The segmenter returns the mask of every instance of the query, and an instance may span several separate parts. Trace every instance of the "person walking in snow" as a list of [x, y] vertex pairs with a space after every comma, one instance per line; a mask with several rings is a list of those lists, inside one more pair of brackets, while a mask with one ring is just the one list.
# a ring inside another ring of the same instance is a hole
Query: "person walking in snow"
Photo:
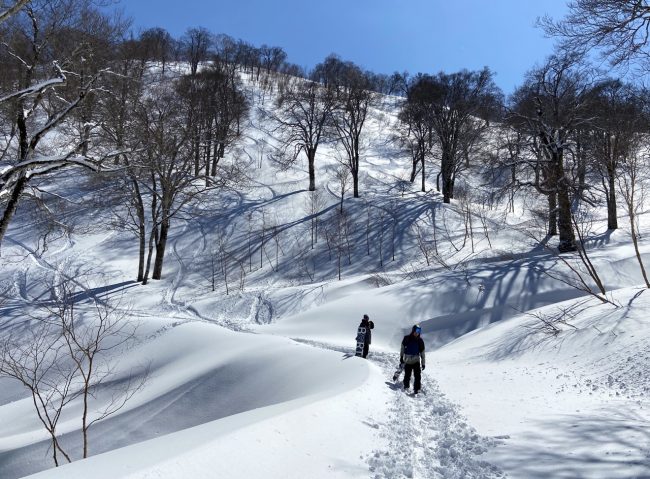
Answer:
[[369, 349], [369, 345], [371, 344], [371, 335], [372, 335], [371, 331], [374, 327], [373, 321], [370, 321], [368, 315], [364, 314], [359, 327], [364, 327], [366, 332], [364, 339], [364, 344], [362, 357], [365, 358], [367, 357]]
[[405, 375], [403, 381], [404, 389], [408, 390], [410, 386], [411, 373], [414, 373], [414, 393], [417, 394], [421, 388], [421, 371], [425, 369], [425, 347], [423, 339], [420, 337], [421, 331], [421, 327], [417, 324], [412, 327], [411, 333], [403, 338], [401, 345], [400, 358], [400, 365], [404, 365], [404, 371]]

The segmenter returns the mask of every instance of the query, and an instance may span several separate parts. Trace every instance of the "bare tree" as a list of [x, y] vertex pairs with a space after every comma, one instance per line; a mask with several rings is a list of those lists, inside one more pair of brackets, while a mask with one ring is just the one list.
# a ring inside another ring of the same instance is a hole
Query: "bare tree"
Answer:
[[[147, 205], [149, 191], [143, 185], [143, 177], [147, 174], [140, 159], [144, 149], [143, 138], [134, 126], [144, 89], [144, 66], [132, 56], [128, 46], [123, 46], [114, 64], [117, 75], [110, 76], [107, 85], [110, 93], [104, 96], [98, 107], [102, 120], [99, 125], [98, 135], [102, 143], [115, 145], [120, 154], [115, 157], [116, 171], [106, 174], [105, 182], [113, 187], [102, 190], [99, 202], [110, 207], [115, 217], [114, 226], [119, 229], [130, 231], [138, 238], [139, 247], [137, 281], [143, 281], [145, 276], [145, 268], [147, 253], [147, 239], [151, 223], [157, 223], [157, 218], [148, 216]], [[155, 215], [158, 210], [154, 207], [151, 212]]]
[[406, 174], [402, 174], [396, 179], [395, 184], [396, 189], [400, 192], [400, 196], [403, 198], [405, 195], [410, 189], [410, 181], [406, 178]]
[[[164, 258], [171, 221], [184, 207], [207, 188], [199, 184], [193, 174], [193, 163], [189, 151], [189, 132], [183, 117], [182, 105], [178, 97], [169, 84], [161, 83], [155, 92], [142, 100], [137, 117], [138, 130], [143, 140], [144, 147], [140, 158], [145, 174], [140, 177], [140, 188], [146, 190], [150, 198], [151, 218], [155, 218], [150, 236], [150, 245], [154, 245], [156, 254], [152, 275], [152, 279], [161, 279]], [[145, 271], [143, 282], [147, 282], [151, 253]]]
[[207, 60], [210, 49], [213, 43], [213, 35], [206, 29], [202, 27], [197, 28], [189, 28], [181, 39], [181, 44], [186, 58], [190, 65], [190, 73], [192, 76], [196, 75], [200, 64]]
[[232, 64], [216, 56], [211, 65], [194, 75], [184, 77], [179, 85], [179, 91], [184, 101], [190, 135], [191, 155], [194, 161], [194, 175], [198, 176], [202, 166], [206, 177], [206, 184], [217, 175], [219, 163], [223, 159], [228, 148], [234, 144], [241, 134], [240, 124], [248, 116], [249, 104], [242, 90], [239, 78]]
[[418, 74], [408, 86], [406, 100], [403, 104], [399, 114], [399, 118], [403, 127], [400, 134], [399, 140], [401, 144], [411, 154], [411, 167], [410, 182], [414, 183], [418, 170], [421, 174], [421, 191], [425, 193], [426, 165], [426, 158], [430, 153], [433, 146], [433, 139], [432, 120], [433, 108], [428, 102], [428, 97], [419, 86], [423, 76]]
[[457, 196], [459, 200], [459, 204], [464, 225], [464, 233], [463, 244], [461, 249], [465, 247], [468, 237], [470, 240], [471, 248], [471, 252], [475, 253], [474, 236], [472, 218], [472, 199], [470, 192], [465, 188], [458, 188]]
[[577, 252], [581, 262], [589, 276], [595, 283], [602, 297], [606, 297], [606, 292], [604, 284], [595, 266], [591, 260], [586, 243], [589, 235], [593, 228], [594, 220], [590, 212], [585, 211], [584, 204], [582, 208], [576, 208], [572, 215], [572, 220], [579, 242]]
[[75, 378], [75, 371], [65, 366], [66, 351], [65, 346], [60, 339], [60, 333], [55, 333], [55, 325], [45, 320], [41, 320], [21, 334], [20, 340], [10, 335], [0, 343], [0, 375], [16, 380], [29, 391], [39, 420], [49, 435], [52, 448], [52, 455], [55, 466], [60, 466], [60, 455], [68, 462], [72, 462], [70, 456], [62, 447], [58, 440], [57, 427], [63, 411], [73, 398], [72, 384]]
[[260, 228], [260, 268], [262, 268], [264, 256], [266, 256], [269, 265], [274, 272], [275, 268], [272, 260], [266, 248], [266, 244], [270, 238], [276, 241], [276, 265], [279, 254], [279, 244], [276, 240], [275, 235], [278, 234], [276, 219], [269, 218], [265, 210], [261, 209]]
[[[0, 244], [20, 202], [25, 196], [40, 197], [42, 193], [38, 186], [42, 179], [51, 177], [54, 172], [65, 168], [99, 170], [108, 154], [100, 149], [89, 150], [89, 131], [75, 133], [79, 124], [74, 122], [74, 112], [95, 94], [102, 94], [101, 81], [107, 71], [101, 68], [94, 71], [74, 71], [74, 66], [84, 64], [79, 57], [93, 55], [90, 41], [75, 46], [59, 41], [64, 32], [81, 32], [91, 35], [83, 21], [90, 16], [101, 18], [100, 14], [93, 9], [91, 0], [63, 0], [50, 4], [46, 2], [19, 2], [4, 13], [4, 24], [13, 34], [5, 45], [6, 53], [0, 56], [1, 69], [11, 74], [9, 88], [14, 89], [15, 83], [12, 79], [20, 79], [16, 91], [0, 93], [0, 116], [4, 116], [12, 126], [12, 134], [7, 148], [3, 150], [0, 162], [3, 166], [0, 175], [0, 201], [4, 209], [0, 221]], [[56, 151], [48, 140], [56, 130], [58, 138]]]
[[[429, 127], [435, 136], [441, 151], [441, 172], [443, 201], [448, 204], [454, 196], [454, 186], [458, 174], [466, 164], [463, 155], [488, 127], [490, 118], [495, 114], [501, 102], [502, 94], [492, 79], [493, 73], [486, 68], [480, 71], [462, 71], [451, 74], [441, 72], [434, 76], [428, 75], [421, 75], [416, 78], [408, 90], [414, 104], [421, 105], [422, 115], [426, 115], [422, 121], [430, 122]], [[421, 132], [422, 140], [426, 142], [426, 129]]]
[[274, 47], [264, 44], [259, 47], [261, 66], [265, 69], [267, 74], [269, 74], [274, 71], [279, 71], [281, 65], [285, 62], [287, 55], [281, 47]]
[[160, 62], [162, 69], [162, 74], [165, 75], [166, 65], [172, 57], [176, 42], [167, 30], [159, 27], [155, 27], [143, 31], [139, 37], [139, 41], [143, 60], [152, 60]]
[[281, 143], [280, 156], [287, 166], [293, 164], [301, 153], [307, 155], [309, 179], [309, 191], [314, 191], [316, 187], [315, 159], [317, 150], [326, 135], [326, 126], [334, 105], [335, 94], [332, 88], [325, 87], [315, 81], [305, 80], [301, 78], [293, 78], [277, 98], [276, 109], [268, 114], [275, 125], [271, 132], [278, 134]]
[[642, 156], [638, 153], [633, 153], [625, 157], [621, 164], [622, 168], [617, 178], [618, 187], [624, 201], [624, 205], [629, 218], [630, 227], [630, 231], [635, 252], [643, 278], [647, 288], [650, 288], [650, 283], [647, 275], [639, 248], [638, 241], [640, 235], [638, 224], [638, 216], [642, 209], [647, 195], [647, 184], [648, 158]]
[[391, 261], [395, 261], [396, 241], [396, 236], [399, 229], [399, 218], [400, 208], [398, 204], [395, 200], [391, 200], [388, 205], [387, 210], [391, 220]]
[[340, 198], [340, 204], [339, 209], [340, 213], [343, 213], [344, 197], [345, 193], [349, 190], [350, 175], [350, 171], [348, 165], [341, 163], [335, 167], [334, 172], [334, 177], [338, 185], [338, 189]]
[[214, 279], [216, 276], [216, 263], [219, 263], [219, 268], [218, 269], [221, 273], [224, 283], [226, 295], [229, 295], [229, 285], [228, 281], [230, 266], [231, 255], [230, 246], [230, 239], [232, 232], [228, 233], [222, 229], [219, 229], [216, 233], [214, 238], [210, 247], [212, 262], [213, 260], [213, 270], [212, 274], [213, 280], [213, 292], [214, 290]]
[[279, 271], [279, 257], [281, 249], [281, 237], [282, 229], [278, 226], [277, 221], [277, 217], [272, 228], [272, 238], [275, 245], [275, 272]]
[[135, 342], [135, 327], [118, 308], [106, 303], [95, 302], [80, 309], [79, 300], [83, 295], [75, 294], [74, 284], [79, 282], [78, 278], [71, 280], [64, 274], [61, 280], [55, 280], [50, 287], [55, 299], [39, 306], [40, 310], [27, 329], [28, 333], [26, 339], [22, 330], [20, 340], [9, 334], [0, 345], [0, 374], [17, 380], [30, 391], [37, 416], [50, 436], [54, 463], [58, 466], [60, 462], [59, 453], [66, 461], [71, 462], [71, 454], [62, 449], [58, 439], [57, 426], [62, 414], [69, 409], [76, 408], [80, 417], [82, 442], [82, 457], [87, 458], [89, 450], [88, 430], [96, 423], [118, 412], [144, 385], [148, 375], [148, 366], [139, 372], [130, 372], [127, 382], [116, 381], [116, 356]]
[[385, 227], [386, 211], [381, 207], [377, 207], [378, 229], [378, 250], [380, 262], [380, 267], [384, 267], [383, 255], [384, 257], [384, 245]]
[[647, 70], [649, 57], [648, 44], [648, 30], [650, 26], [650, 6], [646, 0], [573, 0], [568, 3], [568, 13], [564, 19], [557, 21], [546, 15], [539, 23], [549, 35], [560, 38], [563, 48], [573, 51], [586, 52], [593, 48], [600, 49], [603, 55], [608, 58], [614, 65], [625, 64], [636, 59], [641, 60]]
[[[578, 302], [571, 306], [567, 307], [557, 307], [554, 311], [550, 312], [536, 310], [532, 312], [525, 312], [526, 316], [533, 318], [537, 321], [533, 326], [524, 326], [536, 331], [555, 336], [562, 331], [562, 326], [567, 326], [577, 330], [578, 328], [570, 323], [576, 316], [584, 305], [584, 302]], [[521, 310], [520, 313], [525, 314]]]
[[426, 224], [421, 220], [417, 220], [411, 224], [411, 228], [415, 235], [418, 247], [425, 259], [427, 266], [431, 264], [430, 260], [434, 253], [433, 250], [433, 246], [428, 239], [428, 229]]
[[437, 256], [439, 253], [438, 248], [437, 233], [436, 214], [437, 208], [437, 204], [435, 203], [433, 204], [430, 210], [431, 222], [433, 241], [434, 252]]
[[488, 242], [489, 247], [492, 248], [489, 231], [489, 227], [488, 223], [489, 221], [488, 212], [491, 208], [491, 203], [488, 199], [484, 197], [483, 200], [476, 210], [476, 214], [478, 217], [483, 229], [484, 236]]
[[295, 246], [293, 250], [297, 252], [294, 257], [300, 267], [300, 270], [306, 274], [310, 282], [315, 282], [316, 267], [310, 252], [312, 248], [307, 245], [302, 247], [302, 237], [300, 232], [294, 231], [294, 242]]
[[618, 173], [619, 163], [629, 156], [637, 146], [639, 134], [647, 130], [648, 118], [644, 111], [644, 106], [641, 93], [637, 89], [618, 80], [608, 80], [594, 86], [591, 100], [593, 115], [586, 146], [589, 154], [593, 159], [594, 170], [600, 179], [601, 187], [607, 206], [608, 229], [618, 229], [616, 187], [616, 177]]
[[118, 412], [144, 385], [148, 375], [146, 371], [140, 375], [130, 374], [126, 382], [114, 390], [110, 397], [91, 410], [91, 401], [97, 401], [101, 390], [115, 377], [115, 359], [110, 356], [112, 352], [119, 351], [133, 343], [135, 339], [135, 326], [126, 319], [126, 314], [110, 304], [95, 301], [92, 306], [94, 310], [94, 318], [87, 323], [78, 318], [75, 309], [75, 290], [71, 286], [73, 282], [66, 279], [58, 287], [58, 298], [57, 303], [51, 312], [62, 329], [62, 333], [68, 356], [74, 364], [75, 380], [73, 384], [79, 387], [75, 395], [81, 402], [81, 428], [83, 443], [83, 458], [88, 457], [89, 444], [88, 433], [91, 426]]
[[332, 116], [332, 124], [337, 134], [337, 139], [344, 147], [346, 154], [346, 164], [352, 177], [353, 187], [353, 194], [354, 198], [359, 198], [359, 180], [360, 162], [362, 150], [362, 134], [369, 110], [375, 99], [375, 94], [371, 91], [372, 85], [368, 73], [363, 71], [357, 66], [349, 62], [342, 65], [340, 76], [336, 77], [337, 85], [337, 100]]
[[371, 206], [367, 200], [364, 200], [364, 207], [366, 211], [365, 231], [366, 245], [366, 256], [370, 256], [371, 251], [370, 246], [371, 224], [371, 210], [372, 210]]
[[253, 232], [254, 228], [253, 221], [253, 211], [249, 211], [246, 215], [247, 225], [247, 246], [248, 252], [249, 272], [253, 273], [252, 272], [252, 253], [253, 245], [252, 247], [253, 239]]
[[582, 65], [580, 59], [574, 55], [564, 56], [551, 56], [544, 65], [530, 72], [525, 85], [516, 91], [511, 102], [510, 124], [522, 132], [526, 142], [524, 149], [528, 154], [517, 159], [529, 168], [530, 176], [518, 184], [532, 187], [549, 198], [549, 235], [555, 234], [555, 218], [559, 234], [559, 248], [561, 252], [576, 251], [571, 208], [574, 200], [586, 199], [581, 193], [580, 176], [578, 172], [577, 132], [591, 123], [590, 108], [591, 69]]
[[[533, 142], [528, 140], [529, 136], [523, 133], [521, 129], [511, 126], [506, 122], [496, 133], [496, 139], [497, 149], [493, 154], [488, 156], [486, 174], [487, 172], [486, 182], [495, 186], [495, 194], [499, 196], [507, 198], [506, 210], [514, 214], [515, 202], [515, 196], [520, 186], [518, 182], [518, 172], [523, 169], [521, 160], [522, 156], [522, 151], [525, 146]], [[532, 151], [536, 155], [537, 151], [533, 146]]]
[[347, 254], [349, 263], [351, 263], [351, 257], [348, 228], [347, 224], [348, 220], [347, 215], [343, 212], [336, 210], [331, 216], [325, 229], [325, 234], [330, 254], [330, 260], [332, 251], [335, 252], [337, 264], [337, 275], [340, 281], [342, 277], [342, 263], [343, 257]]

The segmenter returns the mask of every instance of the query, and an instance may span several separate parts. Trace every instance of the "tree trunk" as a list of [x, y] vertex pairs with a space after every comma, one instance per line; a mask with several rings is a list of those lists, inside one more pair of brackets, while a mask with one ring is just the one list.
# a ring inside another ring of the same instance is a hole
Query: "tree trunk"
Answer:
[[137, 281], [139, 282], [143, 281], [144, 277], [145, 262], [146, 246], [146, 232], [144, 220], [144, 217], [139, 218], [139, 257], [138, 268]]
[[26, 187], [28, 182], [28, 179], [25, 172], [21, 172], [20, 176], [13, 188], [12, 192], [1, 219], [0, 220], [0, 245], [1, 245], [7, 230], [8, 226], [16, 211], [20, 198]]
[[[559, 252], [565, 252], [576, 251], [577, 247], [575, 243], [575, 234], [573, 228], [571, 206], [567, 182], [564, 178], [563, 171], [559, 171], [557, 178], [561, 179], [558, 182], [558, 194], [557, 192], [558, 207]], [[559, 163], [558, 170], [561, 170], [561, 163]]]
[[133, 185], [133, 191], [135, 192], [134, 199], [134, 204], [136, 211], [136, 215], [138, 222], [139, 257], [137, 279], [138, 283], [144, 280], [144, 276], [146, 246], [146, 222], [143, 202], [142, 197], [137, 180], [133, 177], [130, 178]]
[[548, 233], [547, 231], [548, 236], [554, 236], [558, 234], [557, 225], [557, 197], [555, 192], [553, 192], [548, 194]]
[[92, 360], [89, 364], [88, 376], [85, 377], [86, 380], [84, 385], [83, 398], [82, 426], [83, 446], [83, 453], [82, 457], [87, 459], [88, 455], [88, 398], [89, 394], [91, 394], [89, 381], [92, 374]]
[[154, 226], [150, 235], [149, 242], [148, 252], [147, 257], [144, 274], [142, 282], [143, 285], [147, 285], [149, 274], [151, 264], [151, 260], [153, 255], [154, 245], [156, 241], [155, 240], [158, 236], [157, 230], [157, 226]]
[[[208, 138], [206, 142], [205, 159], [205, 172], [206, 180], [210, 173], [212, 157], [212, 137], [210, 133], [208, 133]], [[210, 131], [209, 128], [208, 131]]]
[[425, 183], [425, 154], [423, 150], [422, 150], [420, 155], [421, 169], [421, 190], [423, 193], [426, 192]]
[[453, 180], [453, 167], [452, 156], [451, 152], [444, 148], [444, 145], [443, 148], [441, 163], [442, 186], [443, 202], [446, 203], [450, 203], [450, 201], [453, 197], [453, 189], [454, 185]]
[[628, 208], [630, 220], [631, 232], [636, 257], [640, 267], [643, 278], [647, 288], [650, 288], [650, 283], [648, 279], [644, 265], [638, 245], [638, 241], [636, 229], [636, 215], [634, 212], [634, 200], [630, 199]]
[[355, 165], [351, 170], [353, 181], [353, 197], [355, 198], [359, 198], [359, 173], [358, 175], [359, 170], [358, 163], [359, 165], [358, 155], [355, 161]]
[[162, 272], [164, 256], [165, 252], [169, 229], [169, 219], [165, 218], [161, 223], [160, 230], [160, 235], [156, 244], [156, 255], [154, 263], [154, 267], [152, 275], [152, 279], [160, 280], [162, 276]]
[[196, 127], [194, 132], [194, 136], [193, 140], [192, 145], [194, 160], [194, 176], [199, 178], [200, 170], [200, 131], [198, 127]]
[[217, 166], [220, 159], [224, 157], [225, 153], [225, 144], [221, 141], [215, 146], [215, 150], [212, 161], [212, 166], [211, 177], [215, 177], [217, 173]]
[[613, 166], [612, 162], [608, 162], [607, 166], [608, 182], [608, 193], [606, 199], [607, 204], [608, 222], [608, 230], [614, 230], [618, 228], [617, 211], [615, 176], [614, 166]]
[[308, 162], [309, 174], [309, 191], [316, 191], [315, 180], [315, 160], [316, 148], [312, 147], [307, 149]]
[[412, 167], [410, 175], [410, 183], [414, 183], [417, 173], [417, 166], [419, 163], [419, 155], [417, 152], [413, 154], [412, 161]]
[[449, 203], [453, 196], [453, 185], [450, 181], [446, 181], [443, 177], [443, 202], [445, 203]]

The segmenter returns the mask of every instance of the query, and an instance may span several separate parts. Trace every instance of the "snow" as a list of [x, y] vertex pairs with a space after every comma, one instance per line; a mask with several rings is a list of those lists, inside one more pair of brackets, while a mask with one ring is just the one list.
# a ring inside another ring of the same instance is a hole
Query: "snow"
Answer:
[[650, 322], [645, 314], [650, 296], [645, 289], [627, 289], [615, 292], [614, 297], [622, 306], [618, 309], [589, 302], [573, 323], [578, 329], [567, 330], [553, 338], [530, 334], [523, 319], [505, 321], [477, 334], [461, 338], [439, 352], [439, 382], [452, 399], [464, 397], [465, 413], [478, 432], [492, 436], [506, 436], [505, 445], [494, 449], [488, 456], [508, 470], [517, 471], [517, 477], [644, 477], [648, 474], [647, 409], [646, 401], [648, 382], [646, 372], [649, 358], [646, 336]]
[[[0, 478], [209, 478], [226, 476], [258, 478], [613, 478], [650, 477], [649, 403], [650, 331], [650, 293], [644, 289], [629, 236], [624, 228], [609, 235], [601, 216], [590, 253], [608, 288], [609, 305], [542, 273], [557, 262], [551, 254], [533, 244], [517, 225], [530, 225], [520, 205], [506, 218], [503, 204], [489, 212], [490, 246], [476, 225], [474, 254], [468, 244], [459, 252], [465, 226], [453, 203], [444, 207], [438, 194], [409, 191], [401, 198], [394, 186], [410, 162], [385, 141], [396, 113], [392, 105], [371, 115], [362, 163], [361, 201], [346, 197], [345, 208], [359, 221], [357, 245], [351, 265], [345, 257], [341, 281], [323, 239], [310, 251], [305, 165], [280, 173], [265, 159], [246, 188], [199, 205], [194, 219], [173, 221], [163, 279], [143, 286], [133, 281], [138, 245], [128, 233], [105, 230], [103, 212], [82, 199], [89, 193], [73, 178], [63, 185], [80, 207], [66, 215], [77, 226], [69, 236], [54, 239], [46, 248], [35, 240], [33, 219], [24, 214], [11, 226], [0, 257], [0, 284], [10, 286], [8, 300], [0, 305], [0, 335], [16, 332], [47, 293], [40, 278], [52, 273], [72, 275], [88, 298], [115, 301], [137, 327], [138, 344], [114, 357], [116, 384], [149, 368], [149, 379], [121, 411], [90, 428], [90, 458], [80, 460], [78, 404], [74, 403], [59, 425], [63, 445], [73, 452], [74, 462], [54, 469], [45, 432], [35, 416], [29, 395], [13, 381], [0, 378]], [[262, 209], [268, 224], [284, 225], [278, 266], [273, 240], [260, 268], [259, 250], [242, 290], [234, 273], [227, 296], [223, 281], [212, 292], [204, 266], [212, 232], [220, 227], [233, 232], [231, 247], [239, 252], [247, 250], [247, 211], [259, 227]], [[428, 355], [422, 393], [414, 397], [392, 381], [401, 339], [415, 323], [421, 324]], [[384, 268], [379, 265], [375, 233], [370, 257], [366, 255], [364, 201], [387, 209], [396, 200], [402, 212], [396, 244], [396, 261], [391, 261], [389, 228], [384, 238]], [[437, 219], [449, 232], [437, 238], [447, 266], [426, 266], [408, 224], [416, 218], [428, 218], [430, 204], [437, 204]], [[318, 187], [324, 192], [328, 214], [338, 207], [337, 185], [329, 172], [335, 157], [333, 145], [319, 149]], [[274, 142], [254, 114], [242, 147], [255, 164], [263, 144]], [[368, 360], [354, 357], [356, 327], [364, 313], [376, 323]], [[565, 317], [556, 335], [542, 331], [540, 318]], [[650, 247], [646, 214], [641, 216], [642, 252], [647, 260]], [[316, 265], [314, 281], [307, 277], [302, 255]], [[247, 83], [252, 98], [262, 97], [252, 82]], [[269, 97], [259, 107], [271, 108]]]

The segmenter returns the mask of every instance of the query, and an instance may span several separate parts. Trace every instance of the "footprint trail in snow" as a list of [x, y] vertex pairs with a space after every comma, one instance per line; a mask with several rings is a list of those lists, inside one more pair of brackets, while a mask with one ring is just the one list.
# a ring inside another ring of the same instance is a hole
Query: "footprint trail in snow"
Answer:
[[[480, 478], [500, 478], [505, 476], [498, 468], [481, 459], [481, 455], [496, 444], [495, 440], [481, 436], [470, 426], [459, 412], [457, 406], [450, 402], [440, 390], [437, 383], [425, 370], [422, 375], [422, 391], [416, 397], [403, 391], [401, 380], [394, 384], [387, 420], [380, 428], [380, 435], [387, 439], [388, 446], [387, 450], [374, 450], [368, 460], [372, 479], [424, 478], [449, 479]], [[382, 367], [390, 384], [395, 366], [395, 355], [377, 353], [368, 358]]]

